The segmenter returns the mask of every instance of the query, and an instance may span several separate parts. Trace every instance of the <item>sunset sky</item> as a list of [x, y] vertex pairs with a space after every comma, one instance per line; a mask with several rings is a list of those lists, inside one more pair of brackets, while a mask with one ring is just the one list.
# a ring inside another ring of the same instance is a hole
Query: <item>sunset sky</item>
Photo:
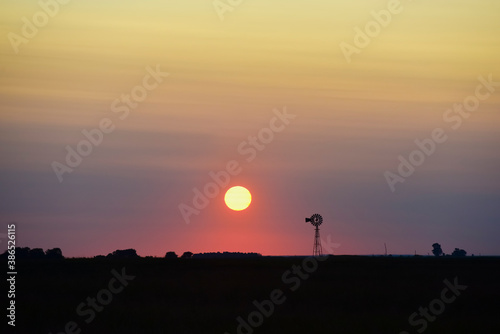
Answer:
[[[389, 11], [391, 1], [315, 0], [246, 0], [224, 12], [217, 11], [212, 0], [76, 1], [60, 4], [52, 0], [45, 14], [37, 1], [4, 1], [0, 4], [0, 215], [4, 239], [8, 222], [17, 222], [18, 246], [47, 248], [60, 247], [65, 256], [92, 256], [132, 247], [141, 255], [163, 256], [167, 251], [184, 252], [239, 251], [275, 255], [311, 255], [315, 228], [303, 220], [317, 212], [325, 218], [321, 230], [322, 239], [337, 244], [333, 254], [383, 254], [385, 242], [391, 254], [430, 254], [434, 241], [441, 244], [445, 254], [462, 247], [470, 254], [500, 255], [500, 2], [495, 0], [425, 1], [402, 0], [395, 14]], [[231, 161], [240, 169], [208, 204], [186, 220], [179, 207], [193, 206], [194, 189], [202, 190], [212, 180], [209, 174], [224, 170]], [[397, 176], [400, 156], [407, 160], [420, 141], [432, 138], [434, 129], [442, 129], [441, 143], [434, 142], [435, 152], [424, 156], [425, 161], [403, 182], [388, 185], [386, 170]], [[72, 172], [57, 176], [53, 162], [66, 165], [67, 146], [76, 151], [86, 132], [103, 125], [109, 131]], [[224, 203], [224, 192], [233, 185], [245, 186], [252, 194], [252, 204], [245, 211], [231, 211]], [[358, 34], [367, 26], [374, 27], [368, 45], [360, 47]], [[471, 112], [450, 110], [466, 101], [480, 101]], [[381, 26], [371, 12], [391, 14]], [[348, 44], [358, 51], [346, 57], [341, 46]], [[259, 137], [268, 142], [252, 145], [250, 137]], [[276, 118], [288, 114], [289, 119]]]

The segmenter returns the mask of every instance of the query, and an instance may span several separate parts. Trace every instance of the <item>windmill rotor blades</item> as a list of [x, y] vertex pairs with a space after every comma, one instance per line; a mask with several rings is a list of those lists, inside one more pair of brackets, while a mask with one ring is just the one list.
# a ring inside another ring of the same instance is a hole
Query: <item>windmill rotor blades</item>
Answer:
[[322, 216], [319, 214], [313, 214], [309, 219], [309, 220], [313, 226], [318, 226], [322, 224], [323, 220]]

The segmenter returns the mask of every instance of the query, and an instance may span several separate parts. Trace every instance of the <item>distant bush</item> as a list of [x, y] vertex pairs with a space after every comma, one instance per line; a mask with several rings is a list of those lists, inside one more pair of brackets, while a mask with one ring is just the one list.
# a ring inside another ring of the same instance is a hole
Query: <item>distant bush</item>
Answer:
[[181, 257], [181, 258], [185, 259], [189, 259], [192, 258], [193, 254], [192, 252], [188, 251], [186, 252], [184, 252]]
[[[48, 249], [45, 253], [42, 248], [37, 248], [31, 249], [28, 247], [15, 247], [15, 253], [16, 259], [42, 259], [46, 258], [51, 259], [65, 259], [60, 248]], [[6, 251], [0, 256], [4, 257], [8, 257], [8, 251]]]
[[467, 253], [465, 250], [457, 248], [455, 248], [455, 249], [451, 255], [451, 256], [458, 257], [465, 257]]
[[17, 259], [30, 258], [30, 253], [31, 251], [29, 247], [16, 247], [15, 250], [16, 257]]
[[29, 253], [29, 257], [32, 258], [37, 259], [41, 259], [45, 257], [45, 252], [40, 248], [33, 248], [35, 249], [31, 249]]
[[431, 246], [433, 247], [432, 254], [433, 252], [434, 256], [438, 257], [443, 255], [443, 252], [440, 244], [439, 243], [435, 243]]
[[176, 253], [172, 251], [170, 251], [166, 253], [165, 256], [166, 259], [177, 259], [178, 257]]
[[135, 249], [127, 249], [123, 250], [117, 250], [112, 253], [110, 253], [105, 257], [110, 258], [139, 258]]
[[48, 249], [45, 253], [45, 257], [51, 259], [62, 259], [64, 258], [62, 254], [62, 252], [60, 248], [54, 248], [52, 249]]

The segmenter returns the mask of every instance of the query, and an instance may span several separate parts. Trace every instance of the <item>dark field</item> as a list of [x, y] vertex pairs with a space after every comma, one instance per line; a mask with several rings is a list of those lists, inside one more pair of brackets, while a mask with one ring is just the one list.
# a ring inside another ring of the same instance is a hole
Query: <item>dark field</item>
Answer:
[[[309, 259], [303, 268], [304, 258], [265, 257], [258, 259], [187, 259], [169, 260], [154, 258], [132, 260], [82, 259], [17, 261], [18, 272], [16, 284], [16, 333], [176, 333], [238, 333], [238, 316], [254, 325], [243, 325], [239, 333], [399, 333], [403, 331], [410, 333], [485, 333], [489, 334], [500, 333], [500, 259], [483, 257], [452, 258], [400, 257], [363, 257], [333, 256], [322, 262]], [[446, 278], [452, 286], [456, 279], [460, 286], [467, 285], [466, 290], [444, 291]], [[270, 300], [270, 294], [279, 305], [270, 302], [263, 302], [264, 310], [259, 312], [253, 301]], [[429, 303], [437, 315], [428, 310], [428, 320], [418, 313], [420, 307], [429, 308]], [[128, 277], [121, 282], [113, 278], [112, 268], [119, 277], [123, 267]], [[94, 311], [88, 303], [87, 297], [97, 299]], [[296, 274], [290, 271], [294, 265], [301, 268]], [[413, 327], [408, 319], [414, 312]]]

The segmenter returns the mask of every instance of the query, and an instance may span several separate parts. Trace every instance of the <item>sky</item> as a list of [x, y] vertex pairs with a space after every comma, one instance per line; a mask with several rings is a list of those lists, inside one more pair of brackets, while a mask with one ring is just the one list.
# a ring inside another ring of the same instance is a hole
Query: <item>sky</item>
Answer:
[[[500, 107], [500, 2], [493, 0], [425, 1], [234, 0], [70, 1], [0, 1], [0, 211], [2, 251], [9, 223], [15, 222], [17, 246], [46, 249], [58, 247], [69, 257], [104, 255], [118, 249], [135, 248], [140, 256], [162, 256], [168, 251], [197, 253], [223, 251], [256, 252], [266, 255], [312, 255], [315, 228], [303, 219], [317, 212], [324, 217], [320, 230], [325, 252], [336, 254], [383, 254], [386, 242], [389, 254], [429, 254], [437, 241], [447, 254], [460, 247], [470, 254], [500, 255], [500, 166], [499, 145]], [[234, 185], [246, 186], [252, 195], [252, 203], [245, 211], [232, 211], [224, 204], [224, 192]]]

